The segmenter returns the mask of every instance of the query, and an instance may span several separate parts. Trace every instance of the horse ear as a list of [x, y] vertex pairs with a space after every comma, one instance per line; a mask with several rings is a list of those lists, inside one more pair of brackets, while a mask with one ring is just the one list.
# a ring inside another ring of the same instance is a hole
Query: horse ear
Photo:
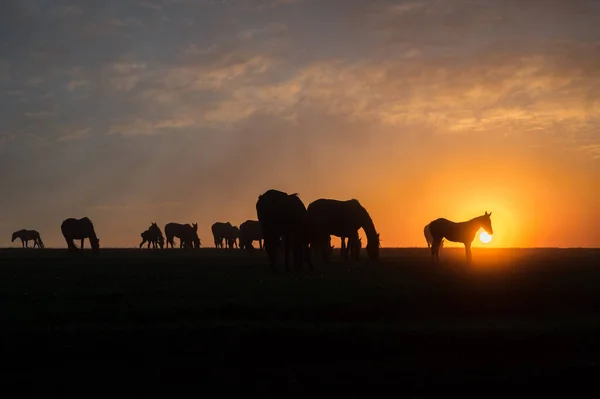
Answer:
[[490, 212], [489, 211], [488, 216], [491, 216], [492, 212]]

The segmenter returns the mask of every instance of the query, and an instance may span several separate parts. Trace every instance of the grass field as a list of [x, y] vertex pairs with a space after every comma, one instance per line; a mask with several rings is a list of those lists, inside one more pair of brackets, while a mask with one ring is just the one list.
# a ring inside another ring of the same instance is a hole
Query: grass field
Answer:
[[4, 382], [18, 384], [21, 392], [67, 392], [77, 384], [86, 384], [96, 394], [113, 392], [120, 383], [119, 393], [205, 393], [218, 389], [214, 395], [305, 395], [309, 393], [361, 397], [389, 391], [396, 396], [423, 397], [440, 390], [488, 397], [534, 386], [538, 393], [566, 388], [571, 396], [594, 387], [600, 368], [600, 249], [473, 249], [473, 265], [465, 266], [463, 249], [443, 248], [439, 267], [431, 265], [427, 249], [383, 249], [380, 263], [344, 264], [338, 259], [315, 270], [271, 273], [263, 253], [247, 254], [240, 251], [103, 249], [97, 257], [88, 252], [69, 257], [65, 249], [26, 250], [0, 249], [0, 288]]

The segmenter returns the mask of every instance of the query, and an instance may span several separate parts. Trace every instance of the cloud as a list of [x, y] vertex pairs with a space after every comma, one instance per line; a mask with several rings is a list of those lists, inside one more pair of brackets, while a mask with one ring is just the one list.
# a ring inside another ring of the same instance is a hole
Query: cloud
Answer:
[[266, 26], [261, 28], [253, 28], [244, 30], [238, 33], [238, 37], [243, 40], [249, 40], [254, 38], [259, 35], [267, 35], [269, 36], [274, 35], [278, 35], [287, 31], [287, 25], [284, 23], [271, 23]]
[[600, 159], [600, 143], [595, 143], [593, 144], [589, 144], [583, 145], [579, 147], [580, 150], [588, 153], [595, 159]]
[[66, 85], [66, 89], [71, 92], [74, 91], [79, 88], [85, 88], [89, 87], [91, 83], [87, 80], [70, 80]]
[[61, 135], [56, 139], [60, 142], [65, 142], [79, 140], [89, 137], [91, 135], [90, 128], [79, 128], [75, 129], [67, 129], [65, 133]]

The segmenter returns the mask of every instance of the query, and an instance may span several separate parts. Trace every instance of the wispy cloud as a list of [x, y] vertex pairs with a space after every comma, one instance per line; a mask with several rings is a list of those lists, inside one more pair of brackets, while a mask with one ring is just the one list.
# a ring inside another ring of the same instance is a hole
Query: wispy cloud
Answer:
[[241, 31], [238, 35], [239, 38], [245, 40], [249, 40], [254, 38], [259, 35], [267, 35], [269, 36], [274, 35], [278, 35], [287, 31], [287, 25], [284, 23], [271, 23], [266, 26], [259, 28], [252, 28]]
[[70, 128], [72, 129], [67, 129], [64, 133], [57, 138], [57, 141], [62, 142], [81, 140], [90, 136], [91, 134], [89, 128], [75, 128], [77, 129]]
[[589, 153], [595, 159], [600, 159], [600, 143], [593, 143], [595, 144], [590, 144], [584, 145], [579, 147], [580, 150]]
[[86, 88], [90, 86], [90, 82], [87, 80], [72, 80], [67, 83], [66, 88], [67, 90], [71, 92], [76, 90], [77, 89], [82, 88]]

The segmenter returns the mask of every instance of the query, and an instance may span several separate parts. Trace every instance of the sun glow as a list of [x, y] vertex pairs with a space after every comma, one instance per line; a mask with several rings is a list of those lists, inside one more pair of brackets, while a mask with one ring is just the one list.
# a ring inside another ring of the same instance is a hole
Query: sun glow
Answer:
[[479, 239], [482, 243], [487, 244], [491, 242], [492, 240], [492, 235], [488, 234], [486, 231], [482, 231], [479, 235]]

